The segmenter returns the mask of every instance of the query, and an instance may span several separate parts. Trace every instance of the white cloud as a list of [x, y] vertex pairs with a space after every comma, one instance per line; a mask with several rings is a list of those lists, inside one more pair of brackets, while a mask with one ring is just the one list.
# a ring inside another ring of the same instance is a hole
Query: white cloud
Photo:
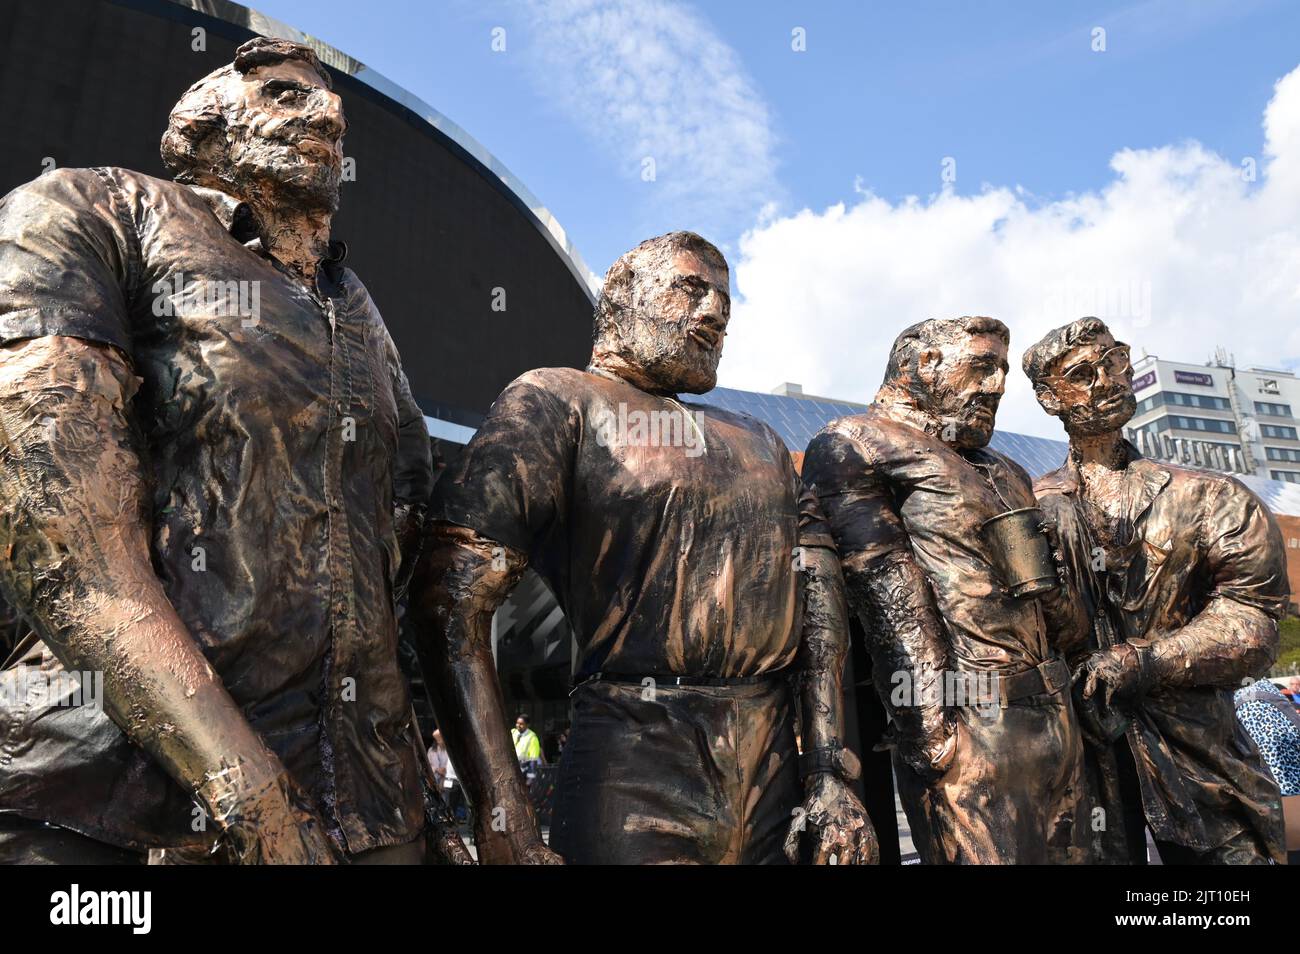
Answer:
[[525, 57], [549, 100], [599, 148], [606, 150], [625, 178], [642, 183], [645, 159], [653, 160], [654, 181], [644, 183], [646, 202], [643, 212], [660, 222], [714, 236], [733, 235], [752, 221], [753, 209], [777, 195], [773, 134], [767, 109], [735, 52], [690, 5], [670, 0], [516, 0], [510, 5], [524, 17], [530, 33], [511, 46]]
[[1135, 347], [1172, 359], [1203, 361], [1221, 344], [1235, 354], [1239, 365], [1294, 366], [1300, 355], [1300, 68], [1279, 81], [1264, 115], [1265, 145], [1254, 182], [1246, 181], [1239, 159], [1221, 157], [1193, 142], [1115, 153], [1110, 164], [1115, 176], [1102, 190], [1042, 203], [1019, 189], [986, 187], [979, 195], [942, 194], [892, 203], [865, 192], [829, 208], [762, 221], [743, 237], [734, 267], [737, 298], [721, 371], [723, 384], [764, 391], [785, 380], [798, 381], [809, 392], [868, 402], [879, 384], [889, 345], [902, 328], [923, 318], [985, 313], [1002, 319], [1012, 328], [1013, 371], [998, 419], [1002, 429], [1062, 437], [1058, 423], [1042, 414], [1018, 368], [1019, 354], [1047, 330], [1086, 314], [1098, 314]]

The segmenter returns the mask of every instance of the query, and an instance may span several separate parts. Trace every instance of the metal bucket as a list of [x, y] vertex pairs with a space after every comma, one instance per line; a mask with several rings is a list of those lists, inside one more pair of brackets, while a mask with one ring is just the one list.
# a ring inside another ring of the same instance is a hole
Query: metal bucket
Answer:
[[1044, 515], [1038, 507], [1026, 507], [1005, 512], [986, 521], [981, 527], [981, 533], [1009, 595], [1018, 600], [1035, 598], [1057, 589], [1060, 584], [1048, 537], [1041, 528], [1044, 522]]

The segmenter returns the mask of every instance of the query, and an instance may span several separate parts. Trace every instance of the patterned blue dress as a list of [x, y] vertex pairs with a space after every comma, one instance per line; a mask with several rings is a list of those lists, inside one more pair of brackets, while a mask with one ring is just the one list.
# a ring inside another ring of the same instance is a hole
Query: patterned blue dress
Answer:
[[1265, 679], [1238, 690], [1234, 695], [1237, 717], [1256, 743], [1267, 766], [1278, 784], [1283, 796], [1300, 794], [1300, 728], [1270, 701], [1250, 697], [1261, 694], [1275, 697], [1289, 707], [1292, 702], [1270, 681]]

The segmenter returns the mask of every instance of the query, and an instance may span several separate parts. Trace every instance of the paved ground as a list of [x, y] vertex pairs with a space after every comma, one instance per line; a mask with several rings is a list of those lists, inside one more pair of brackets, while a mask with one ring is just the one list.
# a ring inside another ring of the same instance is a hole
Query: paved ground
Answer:
[[919, 864], [919, 859], [913, 843], [909, 824], [897, 795], [895, 795], [895, 802], [900, 848], [903, 864]]

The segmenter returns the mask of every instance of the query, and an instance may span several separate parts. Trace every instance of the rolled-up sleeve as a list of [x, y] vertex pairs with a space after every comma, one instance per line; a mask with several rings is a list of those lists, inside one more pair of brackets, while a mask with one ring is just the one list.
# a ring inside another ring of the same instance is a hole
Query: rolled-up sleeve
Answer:
[[567, 509], [578, 428], [569, 407], [547, 391], [540, 372], [531, 372], [515, 380], [502, 392], [456, 464], [436, 485], [430, 517], [467, 528], [523, 554], [532, 554], [564, 518]]
[[1206, 554], [1203, 568], [1211, 587], [1207, 604], [1187, 625], [1152, 642], [1157, 679], [1161, 684], [1175, 686], [1209, 685], [1234, 686], [1245, 678], [1262, 675], [1276, 659], [1279, 644], [1278, 621], [1283, 616], [1289, 596], [1283, 539], [1275, 520], [1259, 500], [1239, 482], [1230, 478], [1223, 480], [1203, 513], [1201, 532]]
[[128, 304], [134, 269], [135, 232], [109, 174], [102, 170], [74, 169], [52, 171], [18, 188], [0, 200], [0, 344], [59, 334], [111, 345], [128, 355], [132, 354]]
[[892, 494], [862, 444], [839, 430], [829, 428], [819, 433], [810, 444], [805, 458], [803, 479], [814, 494], [827, 523], [833, 530], [834, 542], [842, 559], [859, 567], [870, 566], [895, 553], [911, 554], [908, 536], [895, 507]]
[[1279, 621], [1285, 612], [1290, 593], [1283, 537], [1273, 516], [1255, 495], [1235, 479], [1228, 479], [1222, 486], [1207, 514], [1204, 533], [1208, 543], [1207, 557], [1215, 595], [1258, 609]]

